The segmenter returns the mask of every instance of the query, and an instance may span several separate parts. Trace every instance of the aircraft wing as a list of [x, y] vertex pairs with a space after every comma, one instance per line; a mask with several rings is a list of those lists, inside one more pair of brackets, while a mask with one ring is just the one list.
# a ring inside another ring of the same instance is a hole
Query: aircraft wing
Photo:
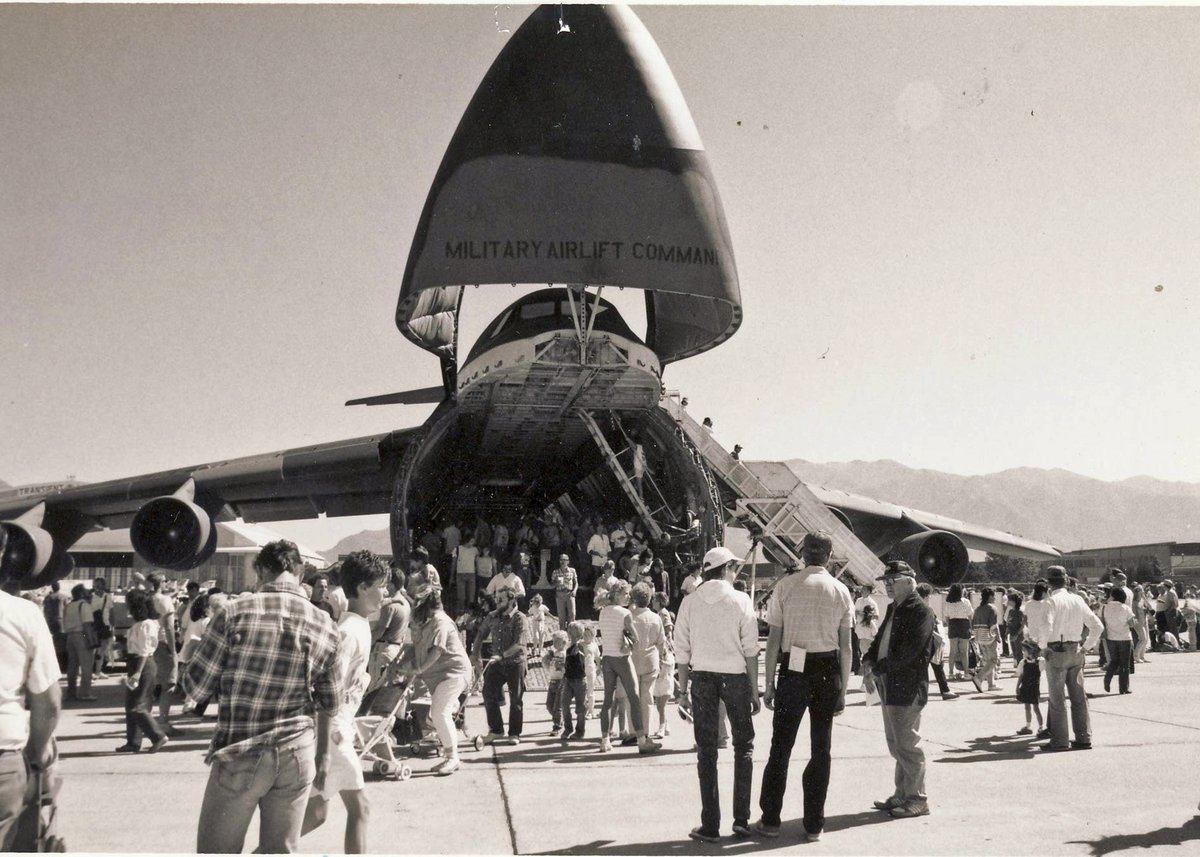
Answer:
[[825, 504], [841, 511], [849, 520], [855, 533], [873, 549], [925, 530], [946, 531], [958, 536], [969, 549], [1031, 559], [1053, 559], [1061, 556], [1061, 551], [1054, 546], [1003, 531], [964, 522], [938, 514], [917, 510], [830, 488], [808, 484], [809, 489]]
[[176, 502], [155, 518], [165, 542], [190, 540], [192, 559], [215, 548], [215, 531], [210, 522], [241, 518], [251, 523], [389, 512], [395, 472], [405, 451], [424, 434], [424, 427], [262, 454], [104, 482], [0, 497], [0, 519], [9, 531], [9, 546], [3, 558], [6, 569], [23, 569], [27, 585], [40, 585], [70, 571], [65, 551], [85, 533], [96, 528], [128, 528], [147, 501], [175, 495]]

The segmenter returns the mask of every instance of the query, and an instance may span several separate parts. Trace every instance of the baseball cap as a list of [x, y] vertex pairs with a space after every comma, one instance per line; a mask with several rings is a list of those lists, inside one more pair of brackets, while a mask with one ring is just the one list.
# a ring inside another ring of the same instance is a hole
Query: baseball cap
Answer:
[[905, 561], [892, 561], [887, 563], [883, 574], [875, 579], [880, 580], [885, 580], [886, 578], [907, 577], [915, 579], [916, 576], [914, 570]]
[[722, 566], [729, 562], [734, 561], [741, 562], [742, 560], [734, 555], [727, 547], [720, 546], [710, 549], [704, 556], [702, 567], [706, 571]]

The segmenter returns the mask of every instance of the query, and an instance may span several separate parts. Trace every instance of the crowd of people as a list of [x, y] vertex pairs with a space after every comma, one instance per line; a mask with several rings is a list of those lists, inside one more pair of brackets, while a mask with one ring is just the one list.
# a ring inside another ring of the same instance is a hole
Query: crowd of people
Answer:
[[[693, 723], [702, 808], [694, 839], [713, 842], [721, 835], [716, 750], [733, 742], [735, 835], [778, 836], [792, 752], [803, 717], [809, 715], [811, 750], [802, 778], [804, 836], [820, 839], [832, 759], [833, 718], [843, 711], [852, 674], [860, 675], [866, 703], [879, 705], [888, 749], [895, 760], [894, 792], [874, 805], [896, 819], [929, 814], [920, 726], [932, 671], [943, 700], [958, 698], [950, 683], [971, 681], [978, 693], [1002, 691], [1007, 676], [1026, 716], [1017, 733], [1045, 739], [1044, 752], [1092, 748], [1083, 657], [1099, 651], [1105, 692], [1132, 693], [1131, 676], [1149, 652], [1170, 652], [1196, 645], [1196, 593], [1171, 582], [1130, 586], [1119, 568], [1097, 586], [1081, 586], [1056, 565], [1030, 588], [979, 586], [932, 590], [903, 562], [889, 562], [881, 580], [890, 602], [883, 611], [872, 586], [853, 592], [831, 569], [831, 537], [813, 532], [803, 542], [804, 565], [781, 578], [766, 601], [765, 692], [759, 697], [759, 619], [728, 548], [716, 548], [688, 568], [674, 560], [669, 572], [635, 525], [522, 521], [516, 531], [480, 520], [466, 536], [454, 523], [415, 547], [406, 561], [389, 564], [367, 551], [357, 551], [323, 572], [303, 564], [293, 543], [278, 540], [264, 547], [254, 562], [260, 585], [252, 592], [228, 594], [215, 585], [140, 575], [116, 600], [104, 579], [20, 595], [39, 603], [44, 621], [22, 631], [50, 665], [24, 676], [31, 708], [38, 699], [51, 728], [58, 708], [58, 673], [66, 674], [66, 700], [80, 705], [95, 700], [92, 683], [117, 672], [125, 688], [126, 737], [116, 753], [156, 752], [180, 733], [171, 709], [201, 717], [215, 704], [216, 726], [206, 760], [212, 767], [199, 823], [198, 851], [241, 850], [251, 815], [262, 813], [259, 850], [293, 852], [304, 834], [323, 824], [335, 793], [347, 808], [346, 853], [365, 851], [370, 810], [354, 740], [372, 694], [392, 684], [420, 686], [427, 695], [427, 721], [442, 751], [433, 772], [446, 777], [458, 770], [462, 712], [472, 692], [481, 692], [490, 743], [522, 741], [527, 671], [539, 663], [547, 678], [546, 706], [554, 736], [566, 746], [608, 753], [620, 744], [653, 755], [670, 729], [665, 715], [672, 699]], [[754, 725], [760, 703], [773, 711], [771, 749], [762, 778], [759, 821], [750, 823]], [[32, 727], [23, 736], [0, 734], [0, 766], [8, 740], [41, 766], [53, 755], [47, 734]], [[129, 615], [120, 671], [114, 646], [118, 601]], [[0, 794], [0, 835], [11, 835], [18, 825], [4, 818]]]

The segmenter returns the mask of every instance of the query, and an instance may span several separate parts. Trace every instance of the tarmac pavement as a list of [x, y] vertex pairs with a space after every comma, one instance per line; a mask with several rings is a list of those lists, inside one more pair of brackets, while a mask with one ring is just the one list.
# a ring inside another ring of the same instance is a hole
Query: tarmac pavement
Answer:
[[[1015, 679], [1009, 671], [996, 692], [976, 693], [968, 681], [954, 684], [959, 700], [931, 699], [922, 720], [931, 816], [896, 821], [870, 806], [891, 793], [892, 771], [878, 710], [866, 707], [854, 676], [846, 712], [835, 720], [832, 775], [824, 837], [817, 843], [802, 842], [800, 777], [808, 754], [807, 729], [802, 726], [792, 767], [781, 838], [738, 840], [729, 833], [733, 762], [727, 750], [720, 756], [724, 840], [714, 845], [691, 842], [685, 834], [699, 823], [699, 798], [691, 727], [668, 705], [670, 734], [655, 757], [639, 757], [634, 746], [597, 753], [598, 722], [588, 721], [588, 741], [564, 745], [550, 736], [543, 689], [527, 693], [525, 738], [519, 746], [463, 750], [461, 771], [444, 778], [427, 773], [437, 759], [412, 759], [413, 777], [404, 782], [367, 779], [372, 810], [368, 842], [374, 853], [674, 855], [768, 853], [918, 855], [1108, 855], [1154, 848], [1156, 857], [1200, 854], [1200, 788], [1194, 776], [1200, 757], [1200, 656], [1185, 653], [1153, 656], [1152, 664], [1138, 666], [1129, 696], [1105, 695], [1093, 657], [1088, 671], [1094, 750], [1038, 753], [1040, 742], [1014, 734], [1024, 723], [1024, 708], [1014, 699]], [[195, 825], [208, 774], [202, 759], [214, 719], [175, 718], [189, 732], [157, 754], [118, 755], [110, 752], [123, 741], [122, 688], [110, 677], [95, 686], [101, 701], [67, 706], [60, 724], [60, 832], [73, 852], [191, 852], [195, 846]], [[345, 811], [335, 801], [325, 826], [302, 839], [302, 849], [316, 853], [341, 853]], [[765, 709], [756, 717], [754, 819], [760, 779], [770, 745], [771, 713]], [[481, 702], [473, 696], [467, 720], [470, 733], [486, 732]], [[252, 826], [245, 849], [256, 846], [256, 826]]]

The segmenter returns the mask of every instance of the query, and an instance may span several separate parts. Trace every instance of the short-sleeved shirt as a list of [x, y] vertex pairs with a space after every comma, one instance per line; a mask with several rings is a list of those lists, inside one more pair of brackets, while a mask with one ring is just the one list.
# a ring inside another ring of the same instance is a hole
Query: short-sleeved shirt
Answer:
[[1101, 615], [1107, 634], [1108, 639], [1112, 641], [1128, 641], [1132, 639], [1132, 633], [1128, 623], [1133, 617], [1133, 612], [1127, 604], [1117, 601], [1109, 601], [1103, 606]]
[[640, 676], [658, 672], [660, 668], [660, 647], [665, 647], [665, 634], [661, 619], [656, 612], [647, 608], [634, 607], [630, 611], [635, 632], [639, 643], [632, 651], [634, 673]]
[[158, 620], [146, 619], [134, 623], [127, 632], [126, 647], [128, 653], [144, 658], [152, 657], [157, 649], [162, 633], [162, 629]]
[[25, 706], [26, 693], [41, 694], [58, 681], [60, 675], [52, 637], [38, 606], [33, 603], [0, 591], [0, 750], [22, 750], [29, 739], [29, 713]]
[[338, 656], [343, 682], [343, 689], [338, 716], [343, 722], [352, 720], [360, 708], [365, 691], [369, 683], [368, 664], [371, 646], [371, 633], [369, 623], [366, 618], [351, 611], [345, 611], [338, 622], [339, 645]]
[[461, 541], [461, 533], [459, 529], [453, 525], [448, 525], [441, 533], [445, 552], [448, 554], [452, 553], [458, 548]]
[[389, 644], [400, 644], [404, 642], [405, 633], [409, 625], [411, 610], [408, 604], [402, 598], [394, 598], [384, 602], [381, 606], [379, 619], [374, 629], [374, 637], [377, 641]]
[[440, 649], [443, 653], [429, 670], [421, 675], [428, 688], [434, 688], [444, 680], [452, 676], [469, 676], [471, 672], [470, 661], [455, 623], [443, 610], [436, 610], [424, 624], [412, 626], [414, 658], [417, 664], [423, 663], [434, 648]]
[[[519, 643], [523, 646], [529, 643], [531, 639], [527, 617], [517, 609], [510, 614], [500, 615], [492, 613], [490, 619], [491, 636], [493, 645], [492, 650], [495, 654], [500, 655], [506, 650]], [[520, 650], [516, 655], [512, 656], [509, 660], [524, 662], [525, 653]]]
[[576, 588], [578, 583], [577, 574], [574, 568], [568, 566], [566, 569], [556, 568], [552, 572], [551, 577], [556, 590], [570, 592]]
[[476, 570], [476, 560], [480, 551], [475, 545], [459, 545], [457, 552], [456, 570], [459, 576], [467, 576], [474, 575]]
[[631, 615], [629, 610], [623, 606], [613, 605], [607, 605], [600, 610], [599, 623], [600, 639], [602, 654], [606, 657], [619, 657], [630, 654], [630, 647], [624, 638], [625, 620]]
[[839, 649], [839, 629], [850, 630], [854, 623], [854, 607], [852, 597], [847, 587], [831, 575], [822, 566], [811, 566], [785, 577], [777, 584], [768, 604], [767, 624], [782, 629], [782, 651], [788, 653], [793, 645], [812, 652], [827, 652]]

